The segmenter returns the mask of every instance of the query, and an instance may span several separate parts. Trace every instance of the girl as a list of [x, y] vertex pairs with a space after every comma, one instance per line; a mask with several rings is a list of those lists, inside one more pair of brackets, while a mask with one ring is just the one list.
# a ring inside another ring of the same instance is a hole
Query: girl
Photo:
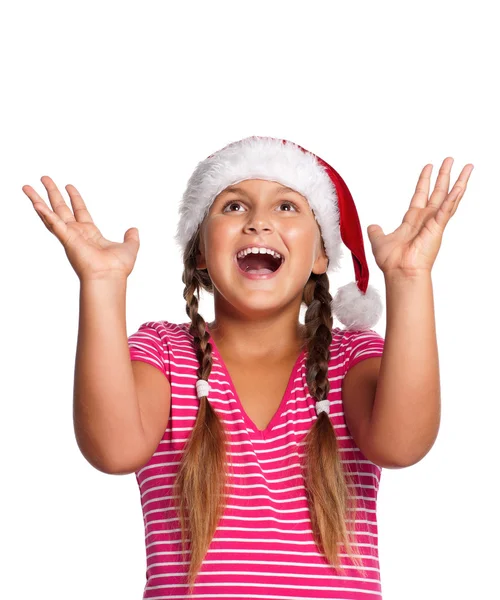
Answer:
[[[385, 340], [373, 330], [383, 310], [378, 293], [368, 285], [369, 276], [357, 212], [347, 186], [337, 172], [323, 160], [290, 141], [254, 136], [229, 145], [198, 164], [183, 196], [176, 239], [183, 253], [187, 323], [145, 322], [127, 340], [125, 318], [126, 279], [134, 267], [139, 245], [137, 228], [128, 229], [121, 244], [103, 239], [75, 186], [66, 186], [74, 212], [70, 211], [50, 177], [43, 177], [53, 212], [30, 186], [23, 187], [46, 226], [59, 238], [81, 282], [81, 312], [75, 373], [75, 434], [82, 453], [97, 468], [108, 473], [135, 473], [141, 492], [148, 569], [144, 598], [156, 597], [381, 599], [376, 506], [381, 469], [406, 467], [424, 458], [436, 439], [440, 417], [440, 388], [430, 272], [445, 228], [463, 196], [473, 165], [466, 165], [448, 194], [452, 158], [444, 160], [432, 195], [428, 198], [432, 165], [425, 165], [402, 225], [386, 236], [377, 224], [367, 229], [375, 260], [386, 278], [387, 322]], [[328, 272], [339, 269], [342, 240], [352, 253], [356, 281], [330, 295]], [[215, 320], [208, 325], [198, 311], [200, 288], [214, 295]], [[298, 318], [303, 303], [307, 306], [303, 325]], [[345, 326], [333, 328], [334, 316]]]

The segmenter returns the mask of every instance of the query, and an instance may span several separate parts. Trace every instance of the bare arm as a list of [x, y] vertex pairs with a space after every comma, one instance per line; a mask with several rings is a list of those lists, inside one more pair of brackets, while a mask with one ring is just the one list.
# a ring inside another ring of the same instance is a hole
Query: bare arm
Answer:
[[371, 417], [367, 432], [368, 439], [367, 444], [375, 455], [401, 466], [410, 466], [422, 459], [432, 447], [438, 434], [441, 414], [439, 367], [431, 277], [430, 275], [412, 278], [396, 278], [386, 277], [387, 305], [387, 329], [384, 349]]
[[346, 422], [358, 446], [368, 459], [384, 468], [401, 468], [415, 464], [427, 454], [435, 442], [439, 430], [441, 409], [438, 354], [435, 325], [431, 279], [430, 275], [413, 279], [386, 278], [387, 302], [387, 324], [383, 356], [364, 360], [358, 363], [348, 371], [343, 382], [343, 397]]
[[123, 244], [105, 239], [94, 222], [81, 195], [73, 185], [65, 186], [71, 201], [71, 210], [52, 179], [44, 175], [41, 180], [48, 193], [51, 209], [40, 195], [29, 185], [22, 187], [46, 227], [61, 243], [72, 266], [80, 280], [80, 314], [74, 385], [74, 428], [78, 445], [83, 454], [94, 467], [106, 473], [120, 474], [133, 472], [148, 461], [161, 439], [168, 419], [170, 404], [170, 387], [167, 378], [151, 365], [130, 360], [126, 330], [125, 307], [127, 278], [134, 266], [139, 246], [139, 238], [136, 228], [130, 228], [125, 232]]
[[75, 367], [74, 392], [74, 426], [77, 443], [83, 455], [97, 469], [107, 473], [116, 472], [116, 465], [136, 464], [138, 452], [146, 445], [128, 345], [126, 329], [126, 279], [81, 280], [79, 328]]
[[[473, 167], [470, 163], [463, 168], [452, 190], [448, 192], [453, 157], [443, 160], [433, 192], [429, 197], [431, 164], [426, 165], [422, 171], [409, 207], [400, 226], [387, 236], [379, 225], [370, 225], [367, 229], [375, 259], [385, 276], [387, 307], [387, 324], [384, 349], [381, 361], [373, 361], [362, 367], [355, 365], [356, 370], [346, 383], [347, 404], [351, 406], [350, 424], [359, 442], [359, 446], [372, 461], [382, 466], [400, 467], [413, 465], [424, 457], [434, 444], [439, 430], [441, 414], [440, 380], [431, 270], [441, 245], [443, 232], [465, 192]], [[358, 396], [359, 406], [354, 407]]]

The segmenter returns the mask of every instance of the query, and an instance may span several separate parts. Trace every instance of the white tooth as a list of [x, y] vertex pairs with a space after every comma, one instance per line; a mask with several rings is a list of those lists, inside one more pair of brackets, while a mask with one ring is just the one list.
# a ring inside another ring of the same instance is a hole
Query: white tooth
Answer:
[[251, 252], [255, 254], [259, 253], [259, 248], [255, 247], [253, 248], [251, 248]]
[[260, 253], [262, 254], [267, 253], [267, 249], [265, 248], [260, 248]]

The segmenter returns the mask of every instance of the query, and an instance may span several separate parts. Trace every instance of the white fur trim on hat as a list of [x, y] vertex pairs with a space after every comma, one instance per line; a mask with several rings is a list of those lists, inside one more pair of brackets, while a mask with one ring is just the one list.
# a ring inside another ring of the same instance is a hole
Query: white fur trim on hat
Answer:
[[320, 228], [327, 256], [329, 260], [328, 271], [339, 270], [342, 253], [337, 194], [329, 175], [312, 154], [304, 151], [292, 142], [269, 138], [249, 137], [231, 144], [199, 163], [190, 178], [179, 209], [180, 218], [175, 238], [183, 251], [207, 213], [216, 196], [230, 185], [249, 179], [263, 179], [277, 182], [292, 188], [304, 196], [308, 200]]

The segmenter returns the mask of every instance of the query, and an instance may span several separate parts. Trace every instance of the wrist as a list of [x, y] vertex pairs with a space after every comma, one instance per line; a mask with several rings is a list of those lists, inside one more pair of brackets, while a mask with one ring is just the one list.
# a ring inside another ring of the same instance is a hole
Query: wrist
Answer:
[[126, 290], [127, 284], [127, 278], [118, 277], [114, 278], [110, 277], [111, 278], [84, 278], [80, 279], [80, 290], [85, 291], [90, 290], [98, 292], [113, 291], [119, 291]]
[[398, 269], [386, 272], [384, 272], [384, 278], [386, 283], [400, 283], [412, 282], [427, 281], [431, 279], [431, 271], [426, 269], [421, 269], [410, 271], [403, 271]]

